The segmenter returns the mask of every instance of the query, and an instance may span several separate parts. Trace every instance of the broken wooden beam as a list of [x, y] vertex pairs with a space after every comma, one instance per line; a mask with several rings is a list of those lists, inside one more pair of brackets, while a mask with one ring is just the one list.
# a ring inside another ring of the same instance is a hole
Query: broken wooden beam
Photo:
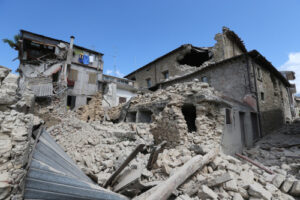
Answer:
[[239, 157], [247, 161], [261, 169], [265, 170], [266, 172], [270, 174], [274, 174], [274, 173], [273, 171], [258, 163], [254, 161], [249, 158], [238, 153], [234, 154]]
[[164, 147], [167, 143], [168, 142], [164, 141], [162, 142], [157, 146], [154, 147], [149, 158], [147, 165], [147, 169], [150, 170], [151, 170], [155, 162], [157, 161], [158, 155], [163, 149]]
[[105, 183], [104, 186], [104, 188], [107, 188], [114, 180], [122, 171], [131, 161], [132, 160], [136, 157], [136, 155], [144, 149], [145, 145], [146, 144], [139, 144], [135, 149], [126, 159], [121, 165], [110, 177]]
[[133, 199], [138, 200], [146, 199], [149, 200], [155, 200], [159, 199], [162, 200], [166, 200], [172, 193], [172, 192], [176, 190], [176, 188], [185, 182], [187, 178], [188, 178], [192, 175], [198, 170], [209, 163], [210, 162], [218, 155], [219, 151], [218, 147], [217, 149], [210, 150], [210, 152], [203, 156], [199, 155], [196, 156], [191, 159], [181, 167], [170, 177], [167, 180], [152, 188], [146, 192], [135, 198]]

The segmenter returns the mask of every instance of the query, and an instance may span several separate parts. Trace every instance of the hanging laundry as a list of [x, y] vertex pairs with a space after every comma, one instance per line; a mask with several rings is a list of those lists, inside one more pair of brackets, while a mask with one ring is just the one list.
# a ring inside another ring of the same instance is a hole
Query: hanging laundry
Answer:
[[94, 62], [94, 56], [89, 56], [89, 62], [92, 63]]
[[83, 57], [84, 55], [83, 54], [79, 54], [79, 58], [78, 61], [83, 64]]
[[83, 55], [83, 64], [87, 64], [85, 65], [89, 64], [89, 56], [87, 55]]

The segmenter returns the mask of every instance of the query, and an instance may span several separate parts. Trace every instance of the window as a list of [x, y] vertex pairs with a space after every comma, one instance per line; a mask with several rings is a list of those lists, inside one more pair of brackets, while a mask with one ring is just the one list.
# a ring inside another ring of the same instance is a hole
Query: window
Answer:
[[78, 77], [78, 71], [73, 69], [70, 69], [69, 76], [68, 74], [68, 79], [71, 81], [77, 81]]
[[149, 77], [147, 80], [146, 78], [147, 87], [150, 88], [152, 84], [151, 83], [151, 79]]
[[264, 92], [261, 92], [261, 100], [264, 101], [265, 97], [264, 96]]
[[226, 122], [226, 124], [231, 124], [231, 109], [225, 109], [226, 113], [224, 114], [226, 114], [225, 118]]
[[97, 74], [95, 73], [89, 73], [89, 78], [88, 83], [91, 84], [96, 84], [97, 80]]
[[119, 104], [125, 103], [127, 100], [125, 97], [119, 97]]
[[168, 79], [169, 77], [169, 72], [167, 71], [165, 71], [161, 74], [163, 74], [164, 79]]
[[209, 83], [208, 82], [208, 78], [206, 76], [202, 76], [204, 77], [201, 77], [201, 82]]

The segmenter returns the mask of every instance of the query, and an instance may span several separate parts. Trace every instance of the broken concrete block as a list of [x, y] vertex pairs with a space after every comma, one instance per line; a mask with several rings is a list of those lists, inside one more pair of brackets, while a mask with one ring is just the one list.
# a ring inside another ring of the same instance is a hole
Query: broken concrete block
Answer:
[[263, 199], [268, 200], [270, 200], [272, 196], [272, 194], [268, 191], [263, 188], [260, 184], [255, 182], [256, 183], [251, 184], [249, 187], [248, 192], [250, 196]]
[[213, 169], [215, 170], [222, 161], [223, 160], [219, 157], [216, 157], [210, 164]]
[[265, 187], [267, 190], [273, 194], [277, 191], [278, 191], [278, 188], [272, 184], [268, 183], [267, 183]]
[[282, 192], [288, 193], [288, 192], [292, 187], [294, 182], [295, 181], [290, 178], [289, 178], [285, 180], [283, 184], [282, 184], [280, 189], [281, 189]]
[[289, 193], [290, 194], [294, 196], [300, 196], [300, 181], [294, 181], [293, 185]]
[[228, 181], [223, 184], [223, 188], [228, 191], [231, 191], [238, 192], [238, 188], [235, 180], [231, 180], [229, 181]]
[[244, 200], [244, 199], [239, 193], [235, 193], [232, 199], [233, 200]]
[[213, 187], [219, 185], [228, 181], [232, 180], [232, 176], [228, 173], [223, 173], [225, 174], [215, 176], [211, 179], [209, 180], [207, 184], [209, 187]]
[[281, 184], [284, 182], [285, 178], [283, 175], [278, 174], [278, 175], [275, 176], [272, 181], [272, 184], [278, 188], [280, 188]]
[[178, 196], [175, 200], [192, 200], [187, 194], [183, 194], [183, 195]]
[[238, 191], [239, 193], [244, 199], [248, 199], [249, 197], [248, 193], [246, 189], [240, 187], [239, 189], [238, 187]]
[[240, 179], [242, 180], [243, 185], [249, 185], [254, 183], [254, 175], [253, 171], [249, 170], [250, 171], [241, 171], [239, 178]]
[[198, 197], [202, 199], [217, 199], [218, 197], [218, 196], [215, 192], [205, 185], [202, 185], [199, 192], [198, 193]]

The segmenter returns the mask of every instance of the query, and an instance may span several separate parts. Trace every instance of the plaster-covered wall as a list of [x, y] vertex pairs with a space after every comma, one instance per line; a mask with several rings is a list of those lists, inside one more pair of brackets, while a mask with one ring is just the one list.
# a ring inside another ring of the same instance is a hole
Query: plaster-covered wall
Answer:
[[103, 96], [103, 100], [102, 103], [103, 107], [111, 107], [118, 106], [119, 104], [119, 97], [123, 97], [126, 98], [126, 102], [130, 100], [131, 97], [136, 96], [136, 93], [131, 90], [123, 88], [116, 83], [110, 83], [106, 86], [107, 88]]

